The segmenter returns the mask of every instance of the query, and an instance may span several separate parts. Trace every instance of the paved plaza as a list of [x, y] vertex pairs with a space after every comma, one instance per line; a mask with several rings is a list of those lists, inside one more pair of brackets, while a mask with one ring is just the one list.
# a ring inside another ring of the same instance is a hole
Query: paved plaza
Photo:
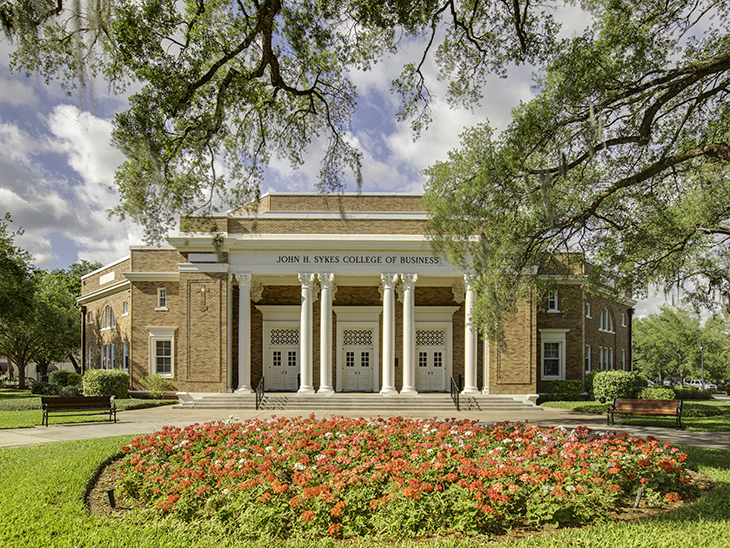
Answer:
[[[52, 424], [48, 427], [38, 426], [31, 428], [0, 430], [0, 448], [32, 445], [124, 435], [147, 434], [159, 430], [164, 426], [184, 427], [191, 424], [233, 418], [242, 419], [258, 418], [264, 420], [274, 415], [287, 417], [308, 416], [311, 412], [295, 411], [254, 411], [235, 409], [181, 409], [171, 406], [154, 408], [125, 411], [117, 413], [118, 423], [100, 422], [73, 424]], [[519, 412], [479, 412], [467, 411], [433, 414], [411, 414], [415, 418], [430, 418], [445, 419], [452, 418], [476, 420], [488, 424], [505, 421], [514, 422], [527, 422], [541, 426], [562, 426], [569, 429], [582, 425], [601, 431], [612, 430], [629, 433], [638, 437], [652, 436], [676, 444], [714, 448], [730, 451], [730, 432], [690, 432], [674, 429], [672, 420], [667, 420], [667, 427], [651, 427], [615, 425], [607, 428], [605, 415], [591, 415], [564, 410], [536, 406]], [[395, 413], [366, 413], [338, 412], [330, 410], [315, 411], [315, 417], [342, 416], [390, 417]]]

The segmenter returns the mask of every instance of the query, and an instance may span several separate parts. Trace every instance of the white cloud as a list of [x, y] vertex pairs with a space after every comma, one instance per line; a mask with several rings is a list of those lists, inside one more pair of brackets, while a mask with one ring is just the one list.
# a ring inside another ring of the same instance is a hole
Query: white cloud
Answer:
[[34, 90], [29, 86], [18, 80], [11, 80], [4, 78], [0, 78], [0, 102], [6, 103], [14, 107], [22, 106], [26, 107], [35, 106], [38, 102], [38, 98]]

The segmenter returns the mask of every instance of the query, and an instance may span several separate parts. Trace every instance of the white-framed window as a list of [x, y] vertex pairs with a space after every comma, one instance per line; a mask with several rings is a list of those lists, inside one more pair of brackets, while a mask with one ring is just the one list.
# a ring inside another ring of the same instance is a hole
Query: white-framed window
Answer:
[[166, 377], [173, 377], [175, 372], [175, 361], [174, 357], [175, 341], [175, 333], [176, 327], [168, 327], [148, 326], [147, 329], [149, 333], [149, 368], [150, 374], [157, 374]]
[[111, 329], [115, 327], [115, 319], [113, 309], [107, 305], [104, 310], [102, 314], [102, 322], [101, 328], [102, 330], [107, 329]]
[[626, 371], [626, 353], [625, 349], [622, 349], [621, 352], [621, 362], [622, 370]]
[[122, 308], [122, 314], [123, 316], [127, 316], [129, 313], [129, 302], [127, 301], [123, 301]]
[[167, 310], [167, 295], [166, 288], [158, 288], [157, 293], [157, 305], [156, 310]]
[[548, 312], [558, 312], [559, 310], [558, 299], [558, 293], [559, 292], [555, 291], [549, 295], [548, 300]]
[[550, 380], [565, 379], [565, 363], [566, 333], [570, 330], [566, 329], [540, 329], [541, 343], [541, 380]]
[[87, 324], [92, 324], [93, 322], [93, 313], [92, 311], [88, 311], [87, 314]]
[[605, 307], [601, 314], [599, 321], [599, 330], [610, 332], [614, 333], [614, 325], [613, 318], [609, 309]]
[[586, 372], [590, 372], [592, 369], [592, 362], [591, 345], [586, 345], [585, 354], [585, 368]]
[[591, 304], [589, 303], [585, 303], [585, 316], [590, 319], [591, 317], [592, 319], [591, 312]]
[[622, 313], [621, 318], [622, 327], [626, 327], [627, 326], [626, 319], [626, 314], [624, 313]]
[[609, 348], [599, 347], [599, 356], [600, 368], [603, 370], [613, 370], [614, 366], [614, 348]]
[[122, 343], [123, 349], [122, 364], [123, 370], [128, 371], [129, 369], [129, 342], [126, 342], [126, 341]]
[[93, 351], [92, 347], [88, 347], [87, 358], [87, 368], [89, 368], [89, 369], [93, 367]]

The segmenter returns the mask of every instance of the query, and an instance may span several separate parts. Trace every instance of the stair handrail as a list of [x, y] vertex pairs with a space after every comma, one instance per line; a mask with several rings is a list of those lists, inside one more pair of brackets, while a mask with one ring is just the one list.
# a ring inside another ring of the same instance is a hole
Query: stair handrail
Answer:
[[262, 400], [263, 402], [264, 394], [265, 378], [263, 375], [256, 388], [255, 392], [256, 396], [256, 409], [257, 411], [260, 407]]
[[460, 411], [460, 403], [459, 399], [460, 393], [459, 386], [453, 377], [451, 377], [451, 398], [455, 405], [457, 411]]

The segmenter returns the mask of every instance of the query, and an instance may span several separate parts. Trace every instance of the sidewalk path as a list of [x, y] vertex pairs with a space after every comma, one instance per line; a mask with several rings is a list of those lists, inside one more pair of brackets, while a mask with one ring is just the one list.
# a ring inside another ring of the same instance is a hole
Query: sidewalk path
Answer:
[[[118, 412], [117, 424], [106, 422], [52, 425], [48, 427], [40, 426], [32, 428], [0, 430], [0, 448], [32, 445], [124, 435], [148, 434], [167, 426], [184, 427], [191, 424], [226, 419], [232, 416], [239, 419], [259, 418], [266, 419], [273, 415], [291, 417], [311, 414], [303, 411], [270, 411], [186, 409], [177, 409], [172, 406]], [[433, 418], [444, 419], [451, 418], [470, 419], [485, 423], [526, 421], [541, 426], [563, 426], [570, 429], [583, 425], [595, 430], [603, 431], [612, 430], [629, 433], [637, 437], [645, 438], [651, 436], [676, 444], [730, 450], [730, 432], [710, 432], [706, 433], [678, 431], [673, 428], [672, 421], [667, 421], [667, 427], [648, 427], [615, 425], [608, 428], [604, 415], [590, 415], [567, 410], [537, 407], [525, 411], [504, 413], [490, 412], [457, 412], [433, 415], [413, 414], [413, 418]], [[331, 416], [394, 416], [395, 414], [340, 413], [327, 410], [313, 412], [316, 418]]]

